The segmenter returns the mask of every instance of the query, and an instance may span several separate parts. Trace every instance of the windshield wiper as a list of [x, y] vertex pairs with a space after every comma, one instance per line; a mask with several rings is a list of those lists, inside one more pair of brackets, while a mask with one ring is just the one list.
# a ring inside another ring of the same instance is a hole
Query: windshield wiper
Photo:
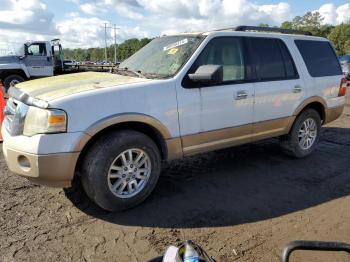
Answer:
[[166, 75], [155, 73], [144, 73], [142, 74], [148, 78], [150, 78], [155, 79], [153, 78], [162, 79], [169, 78], [170, 76], [171, 75]]
[[171, 75], [166, 75], [155, 73], [151, 73], [143, 72], [140, 70], [131, 70], [127, 67], [123, 67], [125, 68], [117, 68], [116, 71], [118, 73], [122, 73], [120, 74], [127, 73], [131, 73], [136, 76], [141, 78], [160, 79], [168, 78]]
[[117, 68], [117, 72], [122, 72], [131, 73], [137, 76], [138, 77], [142, 78], [146, 78], [146, 77], [140, 70], [138, 71], [130, 70], [129, 68], [125, 67], [123, 68]]

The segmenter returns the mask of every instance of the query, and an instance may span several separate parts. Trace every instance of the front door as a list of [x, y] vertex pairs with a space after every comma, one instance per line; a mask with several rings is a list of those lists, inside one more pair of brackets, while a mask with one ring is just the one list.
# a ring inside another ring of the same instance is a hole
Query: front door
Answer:
[[48, 76], [52, 76], [53, 74], [53, 70], [52, 59], [50, 54], [46, 47], [46, 43], [31, 43], [33, 44], [26, 45], [25, 48], [25, 57], [23, 61], [31, 77]]
[[223, 83], [215, 85], [196, 86], [191, 83], [187, 76], [177, 86], [179, 113], [180, 131], [182, 138], [182, 143], [185, 156], [186, 155], [212, 150], [250, 141], [252, 132], [254, 89], [254, 84], [246, 82], [247, 75], [244, 42], [241, 37], [219, 37], [211, 40], [204, 49], [195, 62], [188, 73], [194, 73], [199, 66], [208, 64], [223, 65], [224, 77]]

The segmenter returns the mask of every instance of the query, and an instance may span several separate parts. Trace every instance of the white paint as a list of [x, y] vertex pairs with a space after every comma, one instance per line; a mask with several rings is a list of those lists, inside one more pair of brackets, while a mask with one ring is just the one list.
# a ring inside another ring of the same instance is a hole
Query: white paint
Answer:
[[[294, 43], [295, 38], [301, 39], [322, 40], [321, 38], [265, 33], [239, 32], [227, 31], [225, 32], [211, 32], [178, 74], [171, 79], [163, 80], [155, 80], [92, 90], [73, 94], [49, 102], [52, 107], [66, 110], [68, 117], [68, 133], [61, 136], [65, 138], [55, 135], [43, 135], [27, 138], [22, 136], [10, 137], [5, 134], [5, 142], [8, 146], [40, 154], [66, 152], [79, 142], [80, 134], [98, 122], [120, 114], [142, 114], [150, 116], [162, 123], [168, 130], [173, 138], [228, 127], [234, 127], [250, 123], [290, 116], [305, 98], [319, 96], [324, 99], [329, 107], [333, 107], [344, 104], [344, 98], [338, 98], [331, 90], [339, 85], [341, 76], [313, 78], [308, 74], [306, 67]], [[243, 84], [209, 87], [200, 89], [196, 88], [184, 89], [181, 85], [181, 81], [199, 54], [210, 40], [220, 36], [259, 36], [279, 38], [285, 42], [290, 50], [296, 64], [300, 76], [300, 80], [276, 81], [251, 84]], [[241, 90], [247, 91], [248, 99], [237, 101], [235, 99], [236, 93]], [[304, 88], [302, 93], [294, 94], [292, 89], [296, 85], [300, 85]]]

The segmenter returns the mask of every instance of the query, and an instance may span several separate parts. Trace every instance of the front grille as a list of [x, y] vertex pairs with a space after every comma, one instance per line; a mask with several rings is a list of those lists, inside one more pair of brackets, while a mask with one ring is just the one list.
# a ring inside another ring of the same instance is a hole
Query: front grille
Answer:
[[21, 135], [23, 132], [24, 122], [26, 114], [28, 110], [28, 106], [23, 103], [13, 99], [14, 98], [9, 98], [6, 104], [6, 106], [4, 112], [5, 116], [4, 123], [5, 127], [9, 133], [13, 136]]

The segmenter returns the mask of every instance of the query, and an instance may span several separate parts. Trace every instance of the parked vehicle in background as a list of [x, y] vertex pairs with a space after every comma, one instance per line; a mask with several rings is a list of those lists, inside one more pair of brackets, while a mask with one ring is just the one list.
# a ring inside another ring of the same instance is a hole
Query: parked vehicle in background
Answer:
[[73, 60], [64, 60], [64, 66], [72, 67], [76, 67], [78, 65], [77, 61]]
[[22, 44], [16, 49], [12, 48], [6, 52], [0, 49], [0, 80], [2, 80], [5, 88], [5, 93], [12, 86], [24, 81], [37, 78], [72, 73], [90, 71], [109, 71], [113, 68], [105, 68], [104, 65], [92, 67], [88, 67], [95, 64], [89, 61], [85, 62], [85, 66], [74, 60], [64, 60], [63, 50], [59, 39], [55, 39], [51, 41], [33, 41]]
[[113, 63], [108, 61], [98, 61], [94, 64], [99, 65], [103, 65], [108, 66], [109, 65], [113, 65]]
[[303, 32], [274, 28], [240, 26], [236, 28], [189, 34], [182, 34], [157, 38], [122, 63], [114, 74], [92, 72], [60, 76], [22, 83], [10, 88], [10, 97], [5, 110], [6, 117], [2, 129], [4, 139], [3, 152], [10, 170], [35, 182], [51, 186], [70, 187], [74, 178], [80, 179], [87, 195], [100, 207], [110, 211], [121, 210], [135, 206], [145, 200], [155, 187], [161, 170], [161, 160], [165, 161], [273, 137], [279, 137], [283, 151], [296, 158], [306, 157], [314, 151], [319, 140], [322, 126], [338, 118], [344, 109], [347, 81], [344, 77], [335, 51], [327, 39], [310, 36]]
[[0, 80], [2, 80], [6, 91], [11, 86], [29, 79], [52, 76], [64, 70], [62, 46], [57, 38], [51, 41], [34, 41], [26, 43], [14, 53], [0, 56]]
[[348, 55], [345, 55], [339, 58], [342, 68], [343, 73], [346, 74], [350, 73], [350, 54], [346, 54]]

